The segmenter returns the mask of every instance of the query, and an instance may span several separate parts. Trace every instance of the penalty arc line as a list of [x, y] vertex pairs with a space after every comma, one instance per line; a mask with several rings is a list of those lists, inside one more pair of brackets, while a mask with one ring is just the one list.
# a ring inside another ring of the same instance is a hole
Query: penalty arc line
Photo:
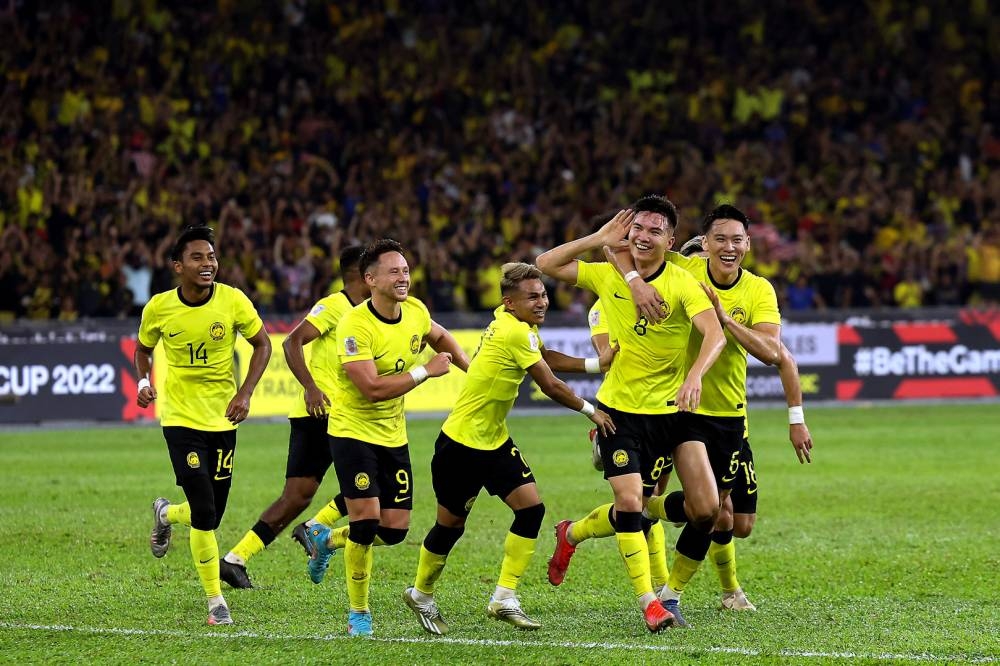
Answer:
[[[869, 653], [802, 651], [785, 649], [773, 651], [719, 646], [701, 647], [686, 645], [654, 645], [602, 642], [523, 641], [488, 639], [466, 639], [447, 637], [429, 638], [379, 637], [368, 639], [376, 642], [430, 645], [436, 643], [471, 646], [529, 648], [533, 646], [548, 648], [622, 650], [641, 650], [655, 652], [676, 652], [714, 654], [728, 654], [748, 656], [829, 659], [892, 660], [920, 662], [936, 662], [996, 663], [998, 658], [989, 656], [953, 655], [938, 655], [923, 653]], [[198, 634], [176, 630], [134, 629], [110, 627], [96, 627], [0, 622], [0, 628], [16, 630], [60, 632], [130, 636], [162, 636], [180, 638], [220, 638], [224, 639], [247, 638], [272, 641], [291, 640], [301, 641], [306, 640], [321, 641], [358, 640], [345, 635], [319, 634], [281, 634], [246, 631], [209, 631]]]

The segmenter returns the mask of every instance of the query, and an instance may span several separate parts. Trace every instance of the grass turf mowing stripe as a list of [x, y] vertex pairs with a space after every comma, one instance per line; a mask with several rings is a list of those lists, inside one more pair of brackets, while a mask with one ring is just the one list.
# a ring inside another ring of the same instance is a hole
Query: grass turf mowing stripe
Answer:
[[[829, 652], [784, 650], [773, 652], [753, 649], [716, 646], [704, 648], [685, 645], [650, 645], [602, 642], [560, 642], [481, 639], [466, 639], [446, 637], [432, 638], [374, 637], [366, 640], [390, 643], [418, 643], [423, 644], [442, 643], [458, 645], [494, 647], [507, 647], [514, 646], [523, 648], [532, 646], [568, 649], [639, 650], [655, 652], [682, 652], [690, 654], [728, 654], [758, 657], [772, 657], [828, 659], [889, 660], [942, 663], [995, 663], [999, 660], [995, 657], [964, 655], [937, 655], [925, 653], [881, 653]], [[345, 635], [322, 634], [302, 635], [263, 633], [242, 630], [228, 631], [213, 630], [202, 633], [191, 633], [182, 631], [135, 629], [111, 627], [93, 627], [62, 625], [47, 625], [0, 622], [0, 628], [29, 631], [70, 632], [127, 636], [159, 636], [183, 638], [220, 638], [224, 639], [245, 638], [273, 641], [335, 641], [344, 640], [355, 641], [359, 639]]]

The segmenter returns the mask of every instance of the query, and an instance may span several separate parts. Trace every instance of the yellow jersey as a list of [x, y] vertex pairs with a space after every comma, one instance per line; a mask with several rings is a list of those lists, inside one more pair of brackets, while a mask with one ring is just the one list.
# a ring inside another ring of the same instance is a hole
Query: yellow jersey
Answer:
[[691, 274], [667, 261], [657, 271], [645, 280], [660, 293], [664, 301], [665, 319], [655, 324], [642, 317], [636, 322], [636, 310], [627, 283], [614, 267], [606, 263], [590, 263], [579, 261], [577, 285], [589, 289], [598, 295], [603, 306], [602, 313], [607, 321], [610, 338], [621, 347], [596, 396], [604, 404], [620, 411], [643, 414], [663, 414], [676, 412], [675, 399], [685, 377], [687, 348], [692, 328], [691, 318], [713, 306]]
[[336, 334], [339, 363], [334, 372], [334, 390], [330, 400], [336, 407], [328, 417], [328, 433], [333, 436], [353, 438], [372, 444], [393, 447], [404, 446], [407, 442], [403, 396], [378, 402], [368, 400], [346, 374], [343, 365], [354, 361], [373, 360], [378, 376], [403, 374], [415, 365], [420, 357], [424, 337], [431, 331], [431, 318], [426, 306], [416, 298], [410, 297], [401, 303], [400, 317], [395, 320], [384, 319], [372, 306], [370, 299], [348, 311], [337, 326]]
[[257, 334], [264, 324], [248, 297], [238, 289], [221, 283], [214, 283], [207, 301], [196, 304], [185, 301], [181, 295], [180, 288], [154, 295], [143, 309], [137, 340], [145, 347], [152, 348], [159, 342], [163, 343], [167, 366], [161, 421], [162, 426], [182, 426], [205, 431], [227, 431], [236, 428], [225, 416], [227, 407], [237, 391], [234, 357], [237, 332], [249, 339]]
[[537, 327], [519, 320], [501, 306], [494, 311], [495, 318], [484, 331], [480, 344], [470, 364], [464, 386], [451, 413], [442, 426], [442, 431], [450, 438], [468, 447], [483, 450], [496, 450], [509, 438], [506, 417], [514, 403], [527, 369], [542, 360], [541, 341]]

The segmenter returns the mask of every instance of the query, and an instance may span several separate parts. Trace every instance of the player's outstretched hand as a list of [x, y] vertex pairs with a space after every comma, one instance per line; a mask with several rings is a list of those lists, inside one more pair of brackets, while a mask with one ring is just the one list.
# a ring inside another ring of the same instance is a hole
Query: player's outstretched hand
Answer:
[[330, 400], [323, 391], [316, 386], [305, 389], [305, 401], [308, 413], [313, 417], [320, 418], [327, 416], [327, 407], [332, 404]]
[[247, 418], [249, 410], [250, 397], [238, 392], [230, 402], [225, 413], [226, 418], [234, 425], [238, 424]]
[[448, 373], [451, 367], [452, 355], [447, 352], [440, 352], [424, 365], [430, 377], [438, 377]]
[[717, 293], [710, 287], [703, 283], [699, 283], [699, 285], [706, 294], [711, 302], [721, 325], [725, 328], [727, 324], [727, 320], [730, 316], [725, 312]]
[[610, 368], [614, 358], [620, 350], [620, 346], [616, 343], [614, 346], [610, 346], [604, 349], [599, 355], [599, 365], [602, 373], [606, 373]]
[[615, 432], [615, 426], [609, 414], [597, 408], [593, 414], [588, 417], [597, 427], [601, 434], [606, 437]]
[[699, 407], [702, 390], [701, 378], [696, 376], [688, 376], [685, 380], [680, 389], [677, 396], [676, 403], [679, 410], [692, 412]]
[[800, 464], [811, 463], [811, 451], [813, 444], [810, 433], [806, 425], [804, 424], [791, 424], [789, 427], [789, 434], [790, 440], [794, 448]]

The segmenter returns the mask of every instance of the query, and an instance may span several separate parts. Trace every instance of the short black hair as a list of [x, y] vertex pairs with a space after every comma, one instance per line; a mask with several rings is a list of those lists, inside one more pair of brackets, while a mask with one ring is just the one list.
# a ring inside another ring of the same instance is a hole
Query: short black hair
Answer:
[[741, 222], [747, 232], [751, 221], [747, 215], [736, 207], [730, 204], [723, 204], [718, 206], [706, 215], [702, 223], [702, 233], [706, 235], [716, 220], [727, 220], [731, 219]]
[[214, 232], [210, 227], [201, 225], [202, 226], [190, 226], [185, 229], [176, 240], [171, 252], [171, 257], [172, 261], [182, 261], [183, 254], [187, 246], [190, 242], [203, 240], [214, 246]]
[[636, 214], [643, 212], [650, 212], [664, 216], [670, 225], [672, 229], [676, 229], [678, 220], [677, 210], [675, 206], [670, 200], [663, 196], [650, 194], [642, 197], [635, 201], [631, 207]]
[[388, 238], [384, 238], [374, 241], [366, 246], [360, 256], [358, 268], [361, 275], [364, 276], [370, 266], [378, 262], [380, 256], [387, 253], [392, 252], [404, 253], [402, 245], [393, 239]]
[[354, 270], [358, 265], [365, 248], [361, 245], [351, 245], [342, 249], [339, 255], [339, 263], [341, 274], [346, 277], [350, 271]]

